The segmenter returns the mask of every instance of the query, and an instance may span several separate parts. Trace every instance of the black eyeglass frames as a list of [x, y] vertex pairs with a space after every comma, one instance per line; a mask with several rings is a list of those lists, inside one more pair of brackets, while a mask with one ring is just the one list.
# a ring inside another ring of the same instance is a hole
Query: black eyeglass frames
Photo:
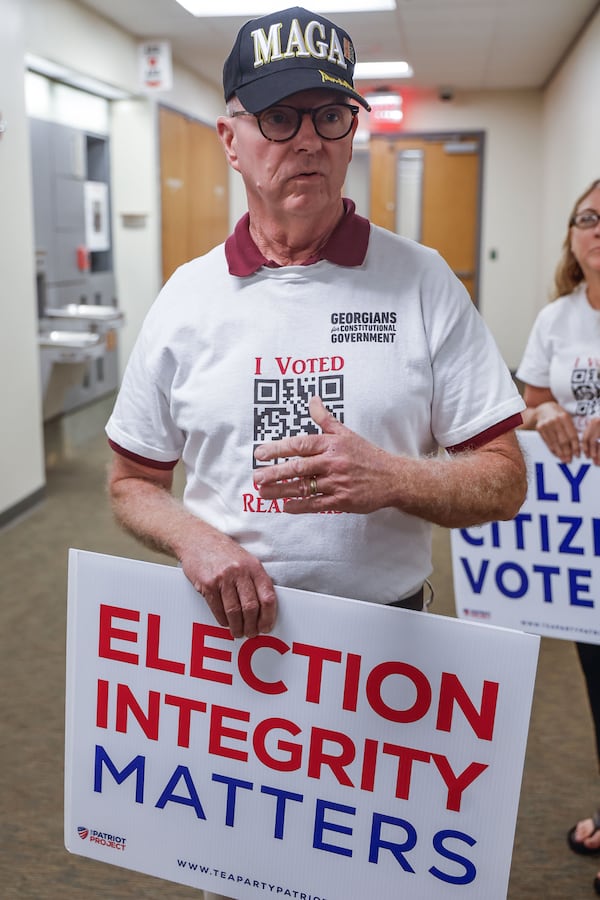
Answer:
[[317, 135], [323, 139], [332, 141], [339, 140], [348, 135], [351, 130], [353, 121], [359, 111], [359, 106], [342, 103], [337, 104], [327, 104], [312, 108], [301, 108], [285, 105], [279, 105], [268, 108], [258, 113], [251, 113], [244, 110], [231, 113], [231, 117], [244, 116], [253, 116], [257, 121], [261, 133], [268, 141], [283, 142], [290, 140], [299, 132], [304, 115], [310, 115]]

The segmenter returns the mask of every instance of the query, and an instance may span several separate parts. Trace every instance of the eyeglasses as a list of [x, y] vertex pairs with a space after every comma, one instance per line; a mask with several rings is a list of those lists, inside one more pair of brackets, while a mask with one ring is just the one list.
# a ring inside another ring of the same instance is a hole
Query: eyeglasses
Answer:
[[359, 107], [348, 104], [327, 104], [318, 107], [305, 109], [284, 105], [270, 107], [258, 113], [252, 113], [245, 111], [236, 111], [231, 114], [232, 117], [243, 116], [251, 116], [255, 117], [262, 135], [269, 141], [280, 142], [290, 141], [300, 129], [304, 115], [310, 115], [317, 135], [323, 139], [332, 141], [339, 140], [348, 135], [351, 130], [353, 121], [359, 111]]
[[574, 215], [571, 219], [569, 223], [570, 226], [574, 226], [581, 229], [591, 229], [597, 226], [600, 221], [600, 214], [593, 210], [585, 210]]

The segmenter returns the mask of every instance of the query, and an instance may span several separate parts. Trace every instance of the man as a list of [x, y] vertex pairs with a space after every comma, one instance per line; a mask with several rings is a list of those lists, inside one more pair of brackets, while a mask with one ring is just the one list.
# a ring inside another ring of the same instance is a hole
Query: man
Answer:
[[[272, 630], [276, 619], [275, 584], [422, 609], [423, 583], [431, 570], [430, 523], [456, 528], [516, 515], [526, 492], [525, 466], [513, 432], [524, 406], [491, 338], [459, 281], [435, 252], [368, 224], [341, 195], [360, 108], [370, 109], [353, 85], [354, 47], [345, 31], [320, 15], [295, 7], [254, 20], [243, 26], [223, 70], [227, 115], [218, 118], [217, 129], [230, 165], [243, 176], [249, 210], [225, 244], [180, 268], [165, 286], [148, 315], [130, 361], [107, 432], [115, 453], [109, 489], [118, 520], [141, 540], [177, 558], [218, 621], [238, 638]], [[187, 475], [183, 504], [171, 497], [172, 469], [180, 459]]]
[[[230, 165], [244, 178], [249, 211], [225, 244], [180, 268], [166, 284], [146, 320], [128, 366], [107, 432], [115, 453], [110, 480], [111, 499], [120, 523], [143, 541], [176, 557], [218, 621], [237, 638], [270, 631], [276, 620], [275, 584], [421, 609], [424, 579], [431, 573], [430, 522], [453, 528], [516, 515], [525, 495], [525, 467], [512, 429], [520, 423], [522, 404], [496, 348], [460, 282], [436, 253], [372, 226], [341, 198], [360, 106], [369, 106], [353, 87], [354, 51], [349, 35], [322, 16], [295, 7], [249, 22], [242, 28], [223, 70], [227, 115], [218, 119], [217, 129]], [[171, 497], [172, 469], [182, 459], [187, 479], [182, 505]]]

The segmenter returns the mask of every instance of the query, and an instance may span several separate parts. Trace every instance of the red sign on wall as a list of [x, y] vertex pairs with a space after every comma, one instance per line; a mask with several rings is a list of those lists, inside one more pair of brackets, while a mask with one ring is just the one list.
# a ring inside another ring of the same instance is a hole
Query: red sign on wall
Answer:
[[370, 131], [375, 134], [388, 133], [395, 133], [401, 131], [404, 116], [403, 107], [403, 98], [399, 91], [391, 89], [369, 95], [366, 98], [372, 108], [369, 118]]

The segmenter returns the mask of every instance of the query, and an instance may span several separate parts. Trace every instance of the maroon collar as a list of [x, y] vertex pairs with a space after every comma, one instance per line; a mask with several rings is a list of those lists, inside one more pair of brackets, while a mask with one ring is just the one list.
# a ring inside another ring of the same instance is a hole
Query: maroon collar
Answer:
[[[324, 259], [335, 264], [346, 267], [362, 266], [367, 252], [370, 229], [369, 221], [356, 213], [354, 201], [344, 198], [344, 215], [319, 253], [305, 261], [302, 265], [309, 265]], [[264, 257], [254, 242], [249, 231], [249, 215], [247, 212], [236, 225], [234, 231], [225, 241], [225, 253], [230, 274], [242, 277], [252, 275], [263, 266], [278, 268], [279, 264]]]

